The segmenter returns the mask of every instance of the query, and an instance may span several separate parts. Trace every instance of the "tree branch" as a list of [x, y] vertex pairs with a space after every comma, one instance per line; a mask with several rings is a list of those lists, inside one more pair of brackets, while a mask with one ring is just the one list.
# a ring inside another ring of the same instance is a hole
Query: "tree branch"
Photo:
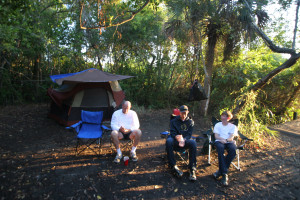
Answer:
[[65, 4], [63, 3], [52, 3], [54, 4], [50, 4], [44, 8], [41, 12], [41, 13], [48, 9], [49, 8], [53, 6]]
[[251, 88], [251, 90], [256, 91], [259, 89], [263, 88], [268, 81], [269, 81], [282, 71], [285, 69], [290, 67], [295, 64], [300, 57], [300, 53], [293, 55], [286, 61], [281, 65], [275, 69], [273, 70], [267, 75], [261, 79], [254, 85]]
[[[279, 47], [274, 44], [269, 38], [268, 36], [264, 34], [264, 32], [260, 30], [256, 24], [255, 25], [254, 20], [252, 20], [251, 25], [251, 26], [255, 31], [264, 41], [269, 48], [273, 51], [277, 53], [287, 53], [293, 55], [297, 54], [296, 53], [294, 49], [284, 48]], [[250, 10], [248, 11], [253, 12], [251, 8], [247, 2], [248, 1], [244, 0], [244, 1], [245, 6]]]
[[137, 14], [141, 11], [149, 4], [150, 0], [147, 0], [144, 4], [144, 5], [140, 7], [137, 11], [126, 11], [132, 13], [130, 17], [126, 19], [125, 19], [122, 21], [114, 24], [106, 25], [100, 25], [100, 24], [97, 26], [91, 27], [87, 27], [82, 24], [82, 12], [84, 7], [84, 3], [81, 4], [80, 17], [80, 28], [83, 29], [95, 29], [106, 28], [118, 26], [128, 22], [132, 20], [136, 15]]

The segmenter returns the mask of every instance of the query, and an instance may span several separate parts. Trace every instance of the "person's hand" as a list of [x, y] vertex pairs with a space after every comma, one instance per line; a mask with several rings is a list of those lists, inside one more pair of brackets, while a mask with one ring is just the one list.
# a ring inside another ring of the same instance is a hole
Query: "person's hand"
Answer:
[[127, 129], [121, 126], [119, 130], [121, 133], [126, 134], [130, 133], [131, 130], [129, 129]]
[[183, 138], [180, 142], [179, 140], [179, 145], [180, 147], [184, 147], [185, 145], [185, 140]]
[[125, 133], [125, 128], [121, 126], [119, 130], [121, 133]]
[[176, 135], [175, 137], [178, 142], [180, 142], [182, 139], [183, 141], [183, 139], [182, 135]]
[[182, 147], [184, 147], [185, 143], [185, 141], [182, 136], [183, 135], [176, 135], [175, 137], [178, 142], [179, 142], [179, 146]]
[[125, 129], [124, 127], [124, 132], [122, 133], [127, 134], [131, 132], [131, 130], [129, 129]]

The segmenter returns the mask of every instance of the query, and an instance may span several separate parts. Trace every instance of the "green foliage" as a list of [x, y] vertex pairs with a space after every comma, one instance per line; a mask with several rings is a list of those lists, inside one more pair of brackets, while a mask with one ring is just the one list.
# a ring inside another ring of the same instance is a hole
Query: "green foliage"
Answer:
[[260, 107], [256, 104], [257, 94], [251, 91], [250, 92], [244, 93], [244, 95], [240, 97], [242, 98], [237, 98], [236, 101], [239, 101], [246, 96], [248, 102], [239, 113], [237, 117], [239, 120], [239, 131], [251, 138], [260, 146], [265, 145], [270, 145], [265, 143], [265, 137], [269, 135], [273, 137], [277, 137], [277, 132], [271, 130], [266, 127], [268, 126], [264, 124], [258, 114], [256, 109]]
[[[247, 103], [237, 116], [241, 121], [239, 128], [244, 134], [256, 139], [259, 145], [264, 145], [263, 140], [264, 136], [269, 135], [276, 136], [275, 132], [271, 131], [266, 127], [269, 125], [285, 122], [291, 120], [293, 112], [299, 112], [299, 100], [296, 96], [290, 104], [286, 105], [294, 90], [296, 89], [300, 79], [299, 62], [294, 67], [285, 70], [274, 78], [261, 90], [255, 93], [252, 92], [248, 89], [262, 77], [266, 75], [271, 71], [283, 63], [285, 59], [265, 48], [261, 47], [259, 50], [249, 51], [244, 55], [240, 55], [240, 57], [232, 62], [220, 65], [214, 73], [213, 80], [213, 86], [211, 96], [210, 108], [209, 113], [218, 117], [220, 111], [225, 109], [232, 110], [242, 98], [246, 97]], [[278, 113], [287, 105], [287, 109], [282, 113]]]

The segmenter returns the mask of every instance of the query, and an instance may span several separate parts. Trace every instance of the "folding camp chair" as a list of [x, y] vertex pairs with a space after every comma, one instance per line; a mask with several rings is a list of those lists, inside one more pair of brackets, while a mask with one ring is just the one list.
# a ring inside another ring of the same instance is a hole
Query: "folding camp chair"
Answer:
[[[179, 148], [174, 148], [174, 150], [176, 154], [184, 163], [188, 165], [189, 152], [184, 148], [177, 147]], [[170, 133], [169, 131], [165, 131], [160, 133], [161, 137], [161, 138], [168, 139], [166, 138], [170, 137]], [[170, 121], [175, 118], [175, 117], [179, 115], [179, 113], [180, 113], [178, 109], [174, 109], [173, 112], [173, 113], [170, 117]], [[203, 137], [198, 137], [192, 136], [191, 139], [196, 140], [194, 141], [199, 142], [202, 138]]]
[[[181, 160], [186, 164], [188, 165], [189, 164], [188, 161], [189, 153], [190, 152], [186, 151], [186, 149], [178, 147], [179, 148], [174, 148], [174, 150], [178, 158], [180, 158], [180, 160]], [[170, 133], [169, 131], [165, 131], [160, 133], [161, 137], [161, 138], [168, 139], [166, 138], [170, 137]]]
[[[213, 131], [213, 129], [216, 124], [216, 123], [221, 122], [214, 117], [212, 117], [211, 124], [212, 124], [211, 128], [207, 131], [203, 133], [207, 138], [208, 146], [208, 163], [209, 165], [214, 164], [211, 161], [211, 153], [214, 146], [215, 139]], [[236, 165], [233, 161], [231, 164], [238, 170], [241, 171], [240, 163], [240, 159], [239, 154], [241, 150], [245, 150], [244, 149], [245, 144], [249, 141], [253, 141], [253, 139], [250, 139], [242, 134], [239, 130], [238, 132], [238, 136], [242, 141], [242, 143], [238, 145], [237, 144], [236, 155], [237, 161]], [[238, 119], [235, 119], [229, 122], [232, 123], [237, 126], [238, 126]], [[217, 159], [216, 160], [217, 162]]]
[[[99, 155], [101, 151], [101, 144], [102, 140], [103, 130], [109, 130], [111, 129], [101, 124], [102, 123], [103, 115], [103, 111], [95, 111], [97, 112], [90, 111], [86, 111], [82, 110], [81, 113], [81, 121], [67, 128], [72, 128], [76, 131], [77, 135], [77, 143], [75, 151], [75, 155], [78, 155], [87, 149], [89, 149], [93, 151], [93, 152], [97, 154], [97, 152], [90, 146], [93, 144], [97, 142], [98, 140], [98, 144], [97, 148], [99, 149]], [[80, 150], [79, 151], [78, 147], [83, 145], [86, 147], [84, 147]]]

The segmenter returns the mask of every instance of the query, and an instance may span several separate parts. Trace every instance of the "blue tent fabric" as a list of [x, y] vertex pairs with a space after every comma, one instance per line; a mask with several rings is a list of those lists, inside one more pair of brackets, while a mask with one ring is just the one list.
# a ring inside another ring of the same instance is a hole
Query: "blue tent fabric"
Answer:
[[92, 68], [78, 72], [74, 73], [63, 74], [55, 75], [51, 75], [50, 77], [53, 82], [56, 83], [56, 80], [59, 79], [71, 76], [82, 73], [83, 72], [90, 70], [94, 70], [94, 68]]

